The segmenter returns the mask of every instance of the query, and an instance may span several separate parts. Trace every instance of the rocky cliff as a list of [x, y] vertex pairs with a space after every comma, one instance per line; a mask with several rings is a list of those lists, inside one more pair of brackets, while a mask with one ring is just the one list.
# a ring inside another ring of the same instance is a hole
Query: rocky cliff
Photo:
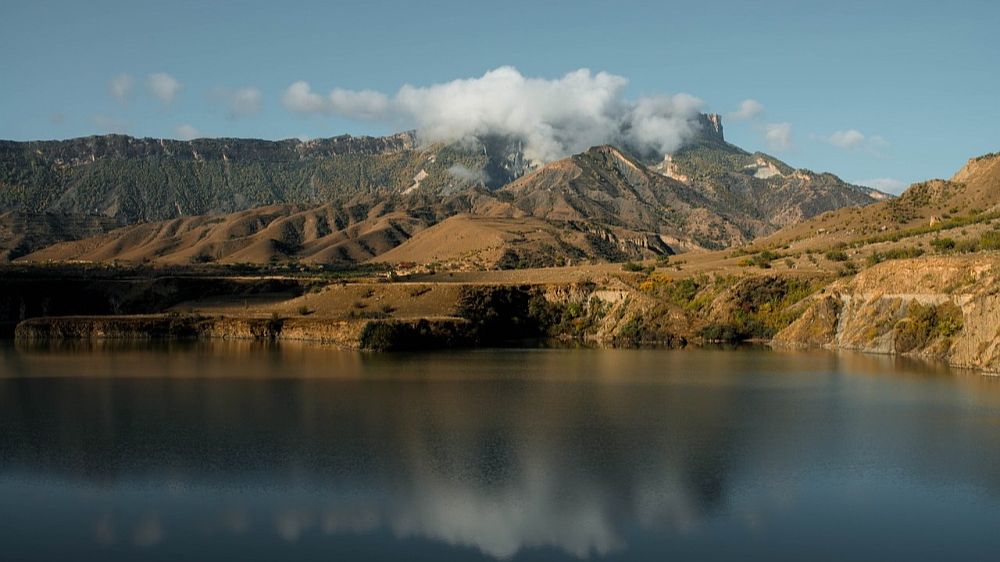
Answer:
[[781, 346], [818, 346], [878, 353], [911, 355], [946, 361], [955, 366], [1000, 372], [1000, 254], [993, 252], [967, 256], [933, 257], [888, 262], [866, 269], [853, 278], [833, 284], [814, 298], [804, 314], [774, 338], [774, 344]]

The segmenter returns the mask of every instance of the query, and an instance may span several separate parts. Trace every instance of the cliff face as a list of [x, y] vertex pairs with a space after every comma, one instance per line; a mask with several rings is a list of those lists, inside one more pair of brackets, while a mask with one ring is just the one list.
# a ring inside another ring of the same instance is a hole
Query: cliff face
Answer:
[[785, 346], [818, 346], [878, 353], [905, 354], [943, 360], [955, 366], [1000, 372], [1000, 254], [991, 253], [972, 256], [938, 257], [887, 262], [863, 271], [852, 279], [834, 284], [816, 298], [803, 315], [775, 337], [774, 344]]
[[22, 341], [79, 339], [88, 340], [149, 340], [202, 338], [207, 339], [271, 341], [284, 340], [296, 340], [326, 343], [348, 348], [359, 348], [360, 336], [368, 320], [346, 320], [289, 318], [275, 319], [265, 318], [203, 317], [188, 315], [147, 315], [149, 316], [59, 317], [33, 318], [19, 323], [15, 331], [15, 338]]
[[724, 141], [724, 135], [721, 115], [713, 113], [711, 114], [699, 114], [699, 120], [703, 134], [719, 141]]
[[383, 137], [353, 136], [348, 135], [303, 141], [298, 139], [274, 141], [257, 139], [205, 138], [188, 141], [150, 138], [138, 138], [117, 134], [85, 137], [65, 140], [18, 142], [14, 141], [0, 141], [0, 157], [7, 162], [26, 160], [49, 163], [57, 168], [84, 165], [107, 159], [140, 159], [166, 157], [182, 161], [253, 160], [264, 162], [285, 162], [353, 154], [385, 154], [416, 147], [416, 135], [410, 131]]

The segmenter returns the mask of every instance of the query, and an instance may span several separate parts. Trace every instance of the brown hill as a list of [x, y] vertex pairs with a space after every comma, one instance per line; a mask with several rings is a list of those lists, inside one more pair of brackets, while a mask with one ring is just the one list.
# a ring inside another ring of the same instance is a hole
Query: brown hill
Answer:
[[[272, 205], [226, 215], [206, 215], [133, 225], [82, 240], [56, 244], [25, 256], [24, 261], [114, 261], [173, 263], [262, 263], [293, 260], [309, 263], [360, 263], [395, 247], [418, 231], [451, 215], [478, 207], [482, 193], [471, 192], [439, 201], [417, 195], [390, 197], [358, 197], [339, 205], [330, 204], [313, 207], [298, 205]], [[482, 207], [488, 210], [493, 202], [487, 197]]]
[[650, 258], [663, 252], [659, 238], [637, 239], [635, 232], [608, 227], [600, 227], [585, 222], [546, 220], [533, 217], [517, 218], [459, 215], [447, 219], [418, 233], [398, 247], [377, 256], [372, 262], [400, 264], [430, 264], [449, 270], [469, 271], [476, 270], [537, 268], [570, 265], [596, 261], [600, 262]]
[[755, 243], [759, 247], [773, 247], [788, 246], [795, 249], [823, 249], [845, 245], [862, 246], [905, 242], [919, 243], [947, 232], [950, 237], [962, 238], [972, 235], [1000, 217], [1000, 154], [992, 154], [972, 159], [949, 180], [937, 179], [914, 184], [898, 197], [865, 207], [844, 208], [824, 213], [812, 219], [784, 229]]

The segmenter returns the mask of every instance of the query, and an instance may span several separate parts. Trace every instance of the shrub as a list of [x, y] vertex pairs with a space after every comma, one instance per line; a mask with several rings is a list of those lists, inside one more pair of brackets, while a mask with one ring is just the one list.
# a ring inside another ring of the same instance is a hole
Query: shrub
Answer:
[[1000, 232], [994, 230], [985, 232], [981, 235], [978, 246], [980, 250], [1000, 250]]
[[297, 311], [300, 315], [305, 316], [313, 313], [314, 311], [309, 308], [305, 305], [301, 305], [297, 310]]
[[859, 270], [857, 265], [852, 261], [846, 261], [838, 271], [838, 275], [844, 277], [855, 275]]
[[655, 269], [655, 266], [645, 266], [642, 264], [634, 262], [627, 262], [622, 265], [622, 270], [628, 272], [640, 272], [648, 274], [652, 273]]
[[958, 334], [963, 326], [963, 317], [962, 310], [956, 305], [950, 301], [937, 305], [924, 305], [915, 301], [910, 304], [907, 317], [897, 322], [895, 343], [897, 352], [906, 352], [921, 349], [934, 340], [941, 337], [951, 337]]
[[937, 251], [941, 253], [948, 252], [954, 249], [956, 245], [956, 241], [954, 239], [945, 237], [946, 238], [936, 238], [931, 241], [931, 246]]
[[753, 255], [742, 263], [747, 266], [756, 266], [765, 269], [771, 268], [771, 262], [782, 256], [772, 251], [768, 250], [765, 250]]
[[957, 241], [954, 250], [960, 253], [971, 253], [976, 251], [979, 249], [979, 245], [978, 240], [968, 239]]
[[889, 249], [882, 252], [876, 251], [869, 255], [866, 259], [869, 265], [875, 265], [884, 261], [899, 259], [906, 259], [918, 257], [924, 254], [924, 250], [917, 247], [902, 247]]
[[840, 250], [830, 250], [825, 253], [825, 256], [828, 260], [838, 262], [844, 262], [848, 260], [849, 256], [844, 251]]
[[728, 318], [723, 321], [708, 325], [699, 331], [698, 335], [706, 341], [721, 342], [735, 342], [753, 338], [762, 339], [770, 338], [797, 318], [805, 308], [794, 305], [814, 292], [820, 287], [823, 281], [778, 277], [751, 277], [736, 282], [731, 289], [731, 301], [734, 307]]

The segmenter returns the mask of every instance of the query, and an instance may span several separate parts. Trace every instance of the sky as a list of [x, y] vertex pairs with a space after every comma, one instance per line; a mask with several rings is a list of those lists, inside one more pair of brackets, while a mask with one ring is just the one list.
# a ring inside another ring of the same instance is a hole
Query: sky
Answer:
[[686, 137], [682, 119], [692, 111], [717, 112], [723, 116], [727, 140], [746, 149], [766, 151], [791, 164], [896, 192], [912, 182], [952, 175], [968, 158], [1000, 149], [1000, 1], [839, 1], [560, 2], [387, 1], [321, 2], [87, 1], [1, 0], [0, 15], [0, 139], [58, 139], [115, 132], [141, 136], [177, 138], [199, 137], [314, 138], [348, 134], [385, 134], [414, 127], [442, 137], [497, 129], [526, 136], [539, 157], [550, 160], [591, 141], [600, 142], [608, 127], [624, 124], [651, 146], [669, 150]]

